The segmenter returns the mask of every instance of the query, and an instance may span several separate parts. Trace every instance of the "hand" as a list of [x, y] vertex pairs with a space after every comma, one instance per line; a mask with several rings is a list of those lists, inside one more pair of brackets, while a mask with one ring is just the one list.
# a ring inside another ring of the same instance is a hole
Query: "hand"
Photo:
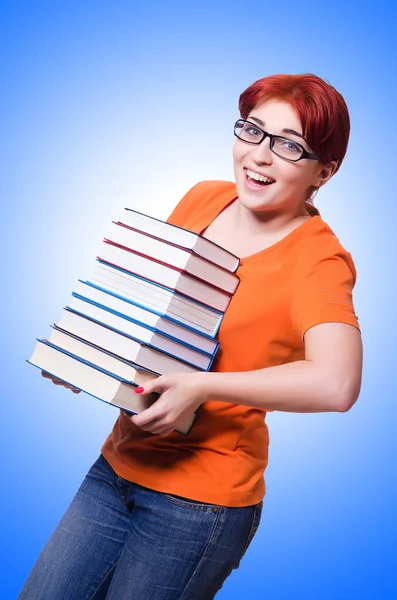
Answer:
[[155, 391], [160, 392], [160, 397], [148, 408], [137, 415], [129, 417], [133, 423], [145, 431], [164, 436], [169, 435], [175, 428], [179, 419], [193, 414], [198, 407], [206, 400], [206, 395], [203, 384], [205, 372], [192, 374], [174, 373], [161, 376], [146, 383], [144, 388], [140, 387], [136, 388], [134, 392], [147, 395]]
[[61, 385], [69, 389], [75, 393], [75, 394], [80, 393], [81, 390], [80, 390], [69, 384], [68, 384], [44, 371], [41, 371], [42, 376], [49, 379], [56, 385]]

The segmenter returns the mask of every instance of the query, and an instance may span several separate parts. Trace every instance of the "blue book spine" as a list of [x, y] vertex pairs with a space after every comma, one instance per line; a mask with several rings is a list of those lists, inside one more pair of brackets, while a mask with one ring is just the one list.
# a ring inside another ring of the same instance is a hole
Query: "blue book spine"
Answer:
[[[57, 346], [44, 339], [37, 339], [37, 341], [65, 354], [82, 363], [119, 381], [119, 382], [134, 388], [138, 387], [138, 384], [124, 379], [100, 367]], [[138, 414], [131, 410], [127, 410], [112, 403], [110, 403], [95, 395], [83, 389], [76, 386], [71, 382], [60, 378], [49, 371], [45, 371], [50, 375], [68, 385], [71, 385], [90, 396], [103, 402], [108, 405], [113, 406], [131, 414]], [[194, 421], [190, 429], [186, 433], [178, 430], [179, 433], [183, 435], [188, 435], [193, 427]], [[43, 370], [28, 359], [26, 362], [37, 368]], [[153, 391], [152, 395], [155, 399], [159, 399], [159, 394]], [[200, 406], [195, 412], [196, 414], [200, 411]]]
[[[37, 341], [55, 349], [56, 350], [61, 352], [80, 362], [85, 364], [90, 367], [107, 375], [123, 383], [137, 387], [138, 385], [131, 380], [127, 380], [110, 371], [107, 370], [79, 356], [74, 354], [67, 350], [61, 347], [54, 344], [48, 340], [44, 339], [37, 339]], [[142, 370], [147, 370], [145, 369], [139, 368]]]
[[[219, 347], [219, 341], [216, 341], [213, 352], [208, 352], [179, 338], [143, 322], [133, 318], [121, 312], [115, 310], [103, 304], [97, 302], [78, 293], [74, 292], [73, 291], [72, 296], [84, 301], [110, 313], [114, 314], [119, 317], [127, 320], [153, 332], [154, 333], [158, 333], [180, 344], [207, 356], [214, 357]], [[115, 294], [109, 294], [120, 299], [123, 300], [125, 299]], [[164, 315], [157, 315], [162, 317]], [[106, 292], [106, 290], [100, 290]]]
[[[96, 259], [98, 263], [115, 270], [154, 286], [184, 298], [184, 295], [172, 289], [132, 273], [105, 261], [98, 259]], [[198, 301], [188, 297], [186, 297], [189, 301], [210, 311], [217, 315], [218, 320], [215, 328], [212, 334], [207, 334], [192, 326], [190, 326], [193, 331], [210, 338], [214, 338], [218, 332], [224, 316], [224, 313], [208, 306]], [[143, 305], [119, 295], [120, 298], [147, 310], [152, 310], [152, 312], [161, 316], [167, 316], [154, 310], [150, 309]], [[91, 285], [109, 293], [107, 289], [101, 287], [88, 281], [83, 281]], [[190, 327], [179, 320], [175, 319], [177, 323], [187, 327]], [[171, 320], [174, 320], [170, 317]]]
[[145, 345], [165, 354], [173, 358], [183, 362], [201, 370], [206, 371], [210, 369], [214, 359], [215, 358], [208, 355], [203, 353], [202, 354], [208, 358], [208, 362], [207, 367], [203, 368], [192, 362], [155, 346], [153, 344], [146, 342], [123, 331], [117, 328], [108, 325], [92, 317], [74, 309], [70, 307], [66, 306], [65, 308], [69, 311], [80, 316], [118, 333], [135, 341], [143, 345]]
[[[101, 347], [97, 346], [91, 342], [85, 339], [83, 339], [72, 333], [61, 328], [56, 325], [50, 326], [55, 330], [59, 331], [66, 335], [75, 339], [84, 344], [99, 350], [103, 353], [108, 355], [128, 365], [140, 370], [160, 376], [160, 374], [139, 364], [132, 361], [129, 361]], [[44, 343], [46, 343], [49, 345], [54, 345], [48, 340], [42, 339], [44, 340], [37, 340]], [[58, 348], [67, 353], [69, 352], [60, 348]]]

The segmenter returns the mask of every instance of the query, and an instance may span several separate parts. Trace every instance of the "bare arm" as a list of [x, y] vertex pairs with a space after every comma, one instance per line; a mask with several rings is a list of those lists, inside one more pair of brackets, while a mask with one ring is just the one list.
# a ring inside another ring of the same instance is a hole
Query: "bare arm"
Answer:
[[199, 383], [206, 397], [231, 403], [257, 407], [272, 410], [294, 412], [322, 412], [335, 411], [344, 412], [350, 409], [358, 398], [361, 384], [362, 364], [362, 345], [360, 331], [351, 325], [340, 323], [324, 323], [313, 327], [307, 331], [304, 338], [305, 344], [305, 360], [248, 372], [224, 373], [211, 372], [198, 374]]
[[137, 388], [134, 392], [148, 394], [155, 390], [160, 391], [160, 398], [142, 413], [131, 417], [131, 421], [144, 430], [155, 434], [166, 435], [172, 432], [177, 421], [181, 416], [191, 414], [199, 405], [208, 400], [215, 400], [269, 410], [296, 412], [347, 412], [358, 398], [361, 383], [362, 361], [362, 347], [360, 331], [354, 326], [342, 323], [325, 323], [311, 327], [304, 336], [305, 346], [305, 360], [252, 371], [240, 372], [202, 372], [191, 374], [173, 373], [161, 376], [145, 384], [145, 388]]

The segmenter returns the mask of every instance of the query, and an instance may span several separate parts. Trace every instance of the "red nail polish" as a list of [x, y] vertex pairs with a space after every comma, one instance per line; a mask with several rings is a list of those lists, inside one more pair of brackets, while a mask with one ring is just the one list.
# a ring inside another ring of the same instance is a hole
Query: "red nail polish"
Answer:
[[135, 393], [139, 393], [138, 394], [143, 392], [144, 390], [145, 389], [141, 386], [138, 387], [134, 389]]

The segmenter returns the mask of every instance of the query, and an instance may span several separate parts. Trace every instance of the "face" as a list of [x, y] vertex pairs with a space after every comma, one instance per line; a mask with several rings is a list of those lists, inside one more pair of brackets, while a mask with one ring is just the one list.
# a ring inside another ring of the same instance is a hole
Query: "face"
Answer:
[[[311, 186], [319, 187], [320, 183], [328, 178], [324, 168], [324, 164], [317, 160], [307, 159], [302, 159], [296, 162], [291, 162], [278, 156], [270, 150], [270, 140], [267, 136], [259, 145], [250, 144], [236, 138], [233, 154], [235, 178], [240, 202], [247, 208], [253, 211], [271, 211], [300, 214], [304, 211], [303, 203]], [[300, 144], [309, 152], [314, 153], [302, 136], [302, 128], [299, 118], [288, 103], [276, 100], [268, 100], [253, 109], [247, 118], [263, 130], [272, 134], [280, 135]], [[262, 175], [267, 178], [267, 182], [256, 181], [253, 177], [254, 174]]]

